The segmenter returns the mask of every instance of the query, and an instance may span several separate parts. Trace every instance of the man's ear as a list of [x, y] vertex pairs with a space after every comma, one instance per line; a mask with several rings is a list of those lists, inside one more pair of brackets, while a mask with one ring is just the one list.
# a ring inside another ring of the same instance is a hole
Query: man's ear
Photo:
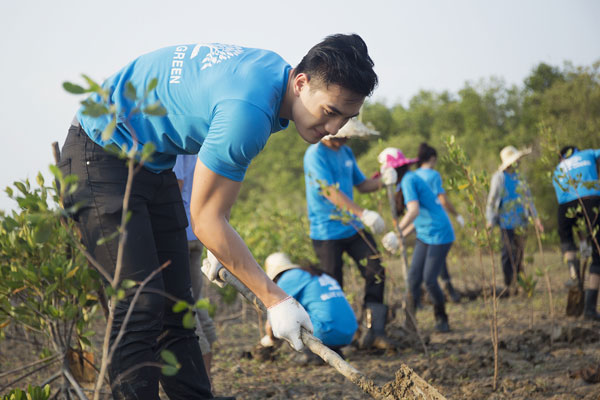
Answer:
[[309, 83], [310, 79], [308, 75], [304, 73], [300, 73], [294, 77], [293, 80], [293, 84], [294, 94], [297, 95], [305, 88], [308, 88]]

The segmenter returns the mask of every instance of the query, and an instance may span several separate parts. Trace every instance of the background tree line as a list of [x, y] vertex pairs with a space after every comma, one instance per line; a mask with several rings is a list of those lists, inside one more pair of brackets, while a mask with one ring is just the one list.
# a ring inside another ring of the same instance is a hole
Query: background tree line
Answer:
[[[468, 156], [474, 169], [491, 173], [500, 165], [499, 152], [506, 145], [533, 148], [533, 154], [524, 159], [521, 166], [529, 181], [537, 207], [548, 230], [547, 238], [551, 243], [557, 241], [555, 216], [557, 207], [550, 175], [558, 161], [556, 153], [547, 153], [549, 148], [571, 144], [584, 148], [600, 148], [600, 60], [590, 66], [575, 66], [567, 62], [561, 67], [541, 63], [534, 68], [521, 85], [507, 86], [502, 79], [495, 78], [485, 79], [475, 83], [467, 82], [458, 93], [422, 91], [410, 99], [407, 106], [399, 104], [390, 107], [378, 102], [367, 103], [362, 110], [362, 121], [373, 125], [381, 134], [380, 139], [354, 140], [349, 142], [364, 173], [368, 176], [378, 169], [376, 155], [384, 148], [390, 146], [399, 147], [408, 157], [414, 157], [421, 142], [426, 141], [438, 149], [439, 159], [437, 168], [445, 179], [453, 172], [444, 158], [446, 151], [444, 143], [451, 134]], [[248, 242], [259, 262], [272, 251], [283, 250], [299, 257], [313, 258], [308, 232], [302, 159], [307, 146], [295, 132], [295, 128], [292, 123], [287, 130], [274, 134], [263, 151], [251, 165], [232, 216], [234, 225]], [[362, 195], [357, 197], [359, 203], [373, 207], [380, 193], [370, 196]]]

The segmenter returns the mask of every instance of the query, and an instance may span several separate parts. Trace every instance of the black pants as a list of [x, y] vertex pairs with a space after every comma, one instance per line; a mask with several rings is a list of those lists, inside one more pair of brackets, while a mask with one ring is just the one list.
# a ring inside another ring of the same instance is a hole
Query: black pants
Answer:
[[505, 285], [507, 287], [516, 281], [519, 273], [524, 271], [522, 265], [524, 252], [525, 240], [525, 235], [517, 233], [514, 229], [501, 229], [502, 241], [503, 246], [502, 247], [501, 259]]
[[[141, 282], [166, 261], [171, 264], [152, 278], [136, 302], [122, 338], [118, 345], [109, 368], [114, 397], [120, 399], [158, 400], [158, 386], [159, 380], [170, 399], [205, 399], [213, 397], [194, 329], [185, 329], [182, 324], [183, 313], [172, 313], [173, 299], [181, 299], [193, 304], [186, 233], [187, 220], [175, 175], [169, 170], [157, 175], [141, 167], [134, 178], [129, 204], [131, 216], [126, 226], [127, 235], [120, 278]], [[115, 269], [118, 245], [117, 237], [98, 245], [98, 239], [109, 237], [117, 231], [121, 221], [122, 205], [128, 172], [125, 161], [108, 153], [92, 141], [80, 127], [71, 126], [63, 149], [59, 167], [63, 174], [74, 174], [80, 179], [77, 191], [65, 200], [65, 208], [81, 202], [82, 206], [73, 216], [81, 230], [84, 246], [111, 276]], [[175, 376], [163, 376], [157, 363], [162, 363], [160, 353], [165, 348], [174, 353], [182, 367]], [[115, 341], [131, 303], [132, 295], [118, 302], [111, 337], [111, 344]]]
[[[584, 233], [592, 248], [592, 262], [590, 266], [590, 273], [600, 274], [600, 254], [594, 241], [592, 240], [589, 225], [590, 223], [593, 231], [595, 228], [595, 240], [600, 244], [600, 216], [599, 212], [600, 204], [600, 196], [591, 196], [578, 199], [559, 205], [558, 212], [558, 228], [562, 252], [573, 251], [578, 251], [573, 235], [573, 228], [581, 224], [584, 228]], [[583, 204], [583, 208], [579, 207]]]
[[385, 270], [380, 261], [380, 254], [377, 250], [376, 244], [372, 236], [367, 232], [363, 230], [364, 240], [359, 233], [348, 238], [331, 240], [313, 240], [313, 246], [320, 262], [320, 266], [323, 271], [336, 279], [343, 289], [343, 273], [342, 269], [343, 265], [342, 256], [345, 251], [355, 262], [359, 270], [365, 281], [365, 288], [364, 303], [370, 302], [379, 303], [383, 303], [385, 280]]

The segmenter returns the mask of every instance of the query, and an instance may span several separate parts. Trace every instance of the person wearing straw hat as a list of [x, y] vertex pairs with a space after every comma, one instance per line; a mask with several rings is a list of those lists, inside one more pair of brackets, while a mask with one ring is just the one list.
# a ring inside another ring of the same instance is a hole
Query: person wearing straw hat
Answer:
[[394, 347], [385, 336], [387, 308], [384, 304], [385, 271], [380, 261], [380, 255], [375, 241], [369, 230], [375, 234], [383, 233], [385, 224], [382, 218], [377, 212], [360, 207], [353, 201], [353, 187], [363, 194], [381, 189], [387, 182], [396, 183], [395, 171], [389, 170], [379, 178], [367, 178], [359, 168], [351, 149], [345, 144], [349, 138], [373, 136], [379, 134], [356, 119], [351, 119], [335, 136], [329, 135], [323, 138], [319, 143], [309, 146], [304, 156], [304, 168], [310, 236], [322, 270], [337, 280], [343, 289], [342, 256], [344, 252], [354, 259], [365, 281], [363, 325], [358, 343], [360, 348], [378, 347], [383, 348]]
[[[265, 271], [268, 277], [289, 295], [293, 297], [305, 308], [309, 315], [314, 329], [313, 334], [326, 345], [341, 355], [341, 347], [350, 344], [358, 327], [355, 315], [339, 284], [335, 279], [313, 266], [301, 266], [293, 263], [285, 253], [277, 252], [268, 256], [265, 262]], [[294, 360], [302, 364], [313, 363], [310, 361], [322, 362], [319, 358], [307, 349]], [[273, 346], [274, 338], [268, 321], [266, 325], [267, 336], [261, 339], [261, 344], [266, 347]]]
[[522, 157], [531, 153], [531, 149], [518, 150], [513, 146], [506, 146], [500, 151], [501, 164], [492, 177], [486, 205], [486, 217], [488, 230], [497, 224], [500, 228], [503, 243], [501, 260], [504, 277], [505, 289], [500, 295], [508, 297], [510, 288], [514, 287], [514, 293], [518, 290], [515, 282], [518, 276], [523, 270], [522, 264], [526, 237], [523, 230], [528, 226], [530, 216], [533, 220], [538, 230], [543, 233], [544, 228], [537, 214], [529, 188], [523, 177], [518, 170], [518, 163]]
[[[567, 315], [579, 315], [583, 310], [584, 318], [589, 320], [600, 321], [600, 315], [597, 311], [597, 302], [600, 283], [600, 255], [599, 251], [600, 237], [600, 186], [597, 167], [600, 156], [600, 149], [593, 149], [579, 150], [576, 146], [564, 146], [560, 152], [559, 163], [553, 173], [553, 183], [559, 206], [558, 211], [558, 229], [563, 255], [569, 269], [570, 278], [566, 285], [569, 289], [569, 296], [567, 310]], [[591, 255], [592, 259], [589, 269], [589, 274], [585, 283], [585, 290], [583, 294], [583, 283], [581, 278], [580, 261], [577, 256], [577, 249], [574, 238], [573, 230], [582, 221], [585, 228], [580, 234], [584, 237], [580, 242], [580, 252], [583, 258]], [[580, 295], [584, 295], [582, 304]], [[588, 242], [591, 241], [591, 247]]]
[[[435, 320], [435, 328], [438, 332], [445, 333], [451, 331], [445, 309], [445, 299], [442, 291], [438, 283], [438, 277], [442, 267], [446, 262], [446, 257], [455, 238], [453, 229], [448, 216], [434, 193], [426, 181], [413, 171], [409, 171], [410, 166], [416, 163], [419, 159], [410, 159], [405, 157], [401, 150], [394, 148], [386, 148], [379, 154], [378, 159], [383, 171], [390, 168], [396, 170], [398, 182], [396, 197], [397, 214], [401, 215], [406, 210], [398, 224], [398, 228], [405, 237], [415, 229], [417, 237], [408, 276], [409, 295], [407, 301], [408, 312], [412, 317], [416, 317], [416, 302], [420, 297], [423, 282], [432, 300]], [[399, 250], [400, 244], [394, 232], [389, 232], [382, 241], [385, 248], [393, 253]], [[406, 329], [415, 330], [415, 318], [406, 319]]]

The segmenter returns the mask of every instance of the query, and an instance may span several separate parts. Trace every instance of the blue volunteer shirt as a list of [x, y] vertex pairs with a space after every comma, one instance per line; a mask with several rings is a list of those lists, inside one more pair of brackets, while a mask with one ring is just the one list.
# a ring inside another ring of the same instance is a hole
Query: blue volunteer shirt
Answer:
[[446, 193], [442, 185], [442, 181], [441, 176], [438, 171], [430, 168], [418, 168], [415, 172], [418, 176], [422, 178], [428, 185], [436, 197], [441, 194]]
[[435, 245], [445, 244], [453, 242], [455, 238], [453, 229], [449, 219], [446, 213], [440, 204], [438, 199], [424, 180], [414, 171], [408, 171], [401, 180], [400, 186], [402, 190], [405, 204], [411, 201], [418, 201], [419, 205], [419, 213], [414, 222], [417, 238], [426, 244]]
[[576, 151], [568, 158], [560, 162], [554, 172], [553, 177], [553, 183], [559, 205], [584, 197], [593, 196], [600, 196], [600, 186], [598, 180], [598, 174], [596, 165], [596, 161], [600, 158], [600, 149], [589, 149], [581, 151]]
[[354, 155], [349, 147], [343, 146], [337, 150], [331, 149], [321, 143], [310, 145], [304, 155], [304, 167], [307, 205], [310, 224], [310, 238], [317, 240], [331, 240], [347, 238], [357, 233], [357, 229], [362, 229], [363, 225], [355, 218], [351, 224], [345, 224], [338, 219], [341, 215], [334, 205], [321, 194], [321, 186], [338, 185], [339, 190], [353, 200], [353, 187], [362, 183], [366, 178], [357, 165]]
[[499, 210], [499, 224], [502, 229], [514, 229], [526, 226], [528, 223], [527, 213], [524, 205], [527, 200], [525, 196], [526, 187], [521, 182], [521, 178], [519, 174], [514, 172], [510, 173], [505, 171], [503, 172], [504, 176], [505, 186], [501, 200]]
[[314, 328], [314, 335], [326, 345], [331, 346], [344, 346], [351, 342], [354, 334], [358, 327], [354, 313], [337, 281], [328, 275], [314, 276], [304, 270], [296, 268], [283, 272], [278, 281], [278, 286], [295, 299], [304, 307], [309, 315]]
[[[118, 113], [116, 131], [109, 141], [102, 140], [101, 134], [110, 121], [110, 115], [94, 118], [83, 114], [83, 107], [76, 116], [83, 128], [93, 141], [102, 146], [114, 144], [121, 148], [132, 148], [134, 135], [141, 144], [152, 142], [157, 147], [152, 161], [145, 163], [146, 168], [157, 173], [172, 168], [177, 154], [198, 154], [199, 159], [214, 172], [235, 181], [241, 181], [250, 162], [263, 148], [271, 133], [284, 129], [289, 122], [278, 117], [291, 67], [278, 55], [270, 51], [222, 44], [188, 44], [168, 47], [140, 56], [104, 82], [103, 86], [109, 93], [109, 103], [116, 106]], [[132, 82], [140, 97], [154, 77], [158, 79], [158, 85], [148, 96], [147, 105], [159, 101], [168, 113], [164, 116], [151, 116], [139, 113], [130, 115], [137, 103], [127, 98], [127, 82]], [[93, 100], [99, 100], [98, 96], [92, 95]]]
[[181, 192], [182, 198], [184, 205], [188, 222], [188, 226], [186, 229], [187, 240], [189, 241], [198, 240], [192, 229], [190, 214], [190, 205], [194, 171], [197, 159], [197, 155], [178, 155], [176, 161], [174, 168], [173, 166], [173, 171], [176, 175], [177, 179], [183, 181]]

